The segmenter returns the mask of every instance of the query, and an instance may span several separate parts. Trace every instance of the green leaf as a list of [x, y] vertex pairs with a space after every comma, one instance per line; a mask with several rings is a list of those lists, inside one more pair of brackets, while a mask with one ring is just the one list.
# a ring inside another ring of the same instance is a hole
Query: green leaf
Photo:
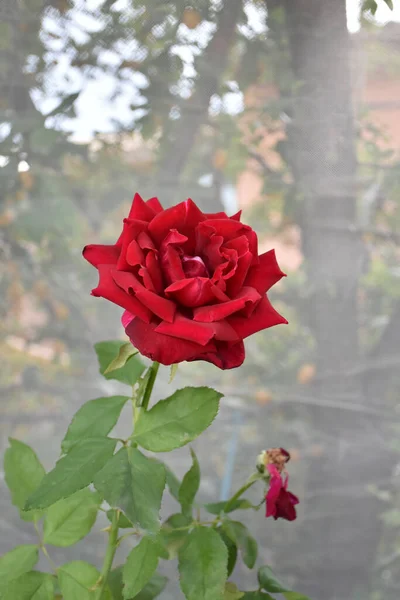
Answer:
[[218, 412], [219, 400], [223, 395], [210, 388], [206, 387], [193, 388], [187, 387], [177, 391], [170, 397], [157, 403], [150, 411], [142, 413], [135, 428], [133, 440], [143, 447], [154, 452], [166, 452], [185, 445], [193, 440], [211, 424]]
[[286, 591], [288, 592], [283, 592], [283, 596], [287, 599], [285, 600], [310, 600], [310, 598], [304, 595], [297, 592], [291, 591]]
[[236, 544], [231, 539], [223, 530], [220, 526], [216, 531], [218, 532], [222, 540], [225, 544], [227, 548], [228, 554], [228, 561], [227, 565], [228, 577], [232, 574], [236, 564], [238, 551]]
[[136, 526], [148, 532], [157, 532], [160, 527], [159, 515], [165, 482], [165, 469], [161, 463], [145, 456], [138, 449], [124, 447], [116, 453], [113, 457], [95, 477], [94, 484], [105, 500], [114, 508], [118, 508], [124, 512], [129, 520]]
[[190, 533], [186, 543], [182, 548], [179, 554], [179, 568], [181, 588], [187, 600], [223, 600], [225, 584], [227, 577], [227, 567], [228, 553], [225, 545], [216, 531], [210, 528], [200, 527]]
[[43, 537], [44, 543], [62, 547], [66, 547], [74, 544], [80, 540], [88, 534], [95, 522], [101, 501], [99, 494], [94, 493], [87, 489], [83, 489], [68, 498], [62, 499], [48, 509], [44, 522]]
[[[229, 506], [227, 513], [233, 512], [234, 510], [253, 509], [257, 509], [258, 507], [252, 504], [249, 500], [245, 499], [237, 499], [234, 503]], [[209, 503], [204, 505], [204, 507], [210, 514], [218, 515], [223, 512], [225, 507], [228, 503], [228, 501], [221, 501], [223, 502]]]
[[225, 532], [237, 546], [241, 552], [243, 560], [247, 567], [251, 569], [253, 568], [257, 558], [257, 551], [258, 549], [256, 540], [251, 536], [246, 526], [237, 521], [227, 520], [223, 523], [222, 527]]
[[246, 592], [244, 596], [243, 595], [242, 600], [275, 600], [273, 597], [266, 593], [258, 590], [256, 591], [250, 592]]
[[393, 10], [394, 9], [393, 0], [384, 0], [386, 4], [389, 8], [391, 10]]
[[[92, 565], [83, 561], [73, 561], [64, 565], [58, 569], [58, 576], [59, 586], [64, 600], [96, 600], [97, 594], [97, 590], [93, 588], [99, 579], [101, 573]], [[102, 596], [102, 600], [113, 600], [108, 586]]]
[[142, 538], [138, 545], [132, 549], [128, 557], [123, 570], [124, 593], [124, 598], [128, 599], [133, 597], [141, 591], [148, 582], [156, 570], [158, 565], [159, 555], [158, 545], [148, 536]]
[[96, 351], [100, 367], [100, 373], [107, 379], [111, 379], [116, 380], [131, 386], [135, 384], [145, 369], [145, 367], [137, 356], [132, 356], [128, 362], [122, 367], [105, 374], [105, 372], [110, 364], [118, 357], [121, 347], [127, 344], [121, 341], [110, 341], [100, 342], [94, 345]]
[[14, 548], [14, 549], [0, 557], [0, 593], [4, 592], [4, 588], [14, 580], [18, 579], [22, 575], [32, 570], [38, 560], [38, 546], [34, 545], [21, 545]]
[[[157, 573], [155, 573], [150, 580], [140, 592], [133, 598], [129, 598], [129, 600], [152, 600], [158, 596], [163, 590], [167, 582], [167, 578]], [[112, 594], [113, 600], [124, 600], [123, 593], [123, 568], [122, 566], [115, 569], [110, 573], [109, 584]]]
[[200, 476], [201, 476], [199, 463], [195, 453], [192, 448], [190, 449], [192, 460], [192, 465], [188, 472], [185, 475], [179, 489], [179, 499], [182, 509], [182, 513], [189, 516], [192, 512], [192, 506], [200, 484]]
[[104, 376], [109, 373], [118, 369], [122, 369], [126, 364], [131, 357], [138, 354], [138, 350], [135, 349], [129, 341], [120, 347], [118, 354], [112, 361], [108, 366], [104, 372]]
[[[189, 533], [189, 527], [192, 521], [192, 519], [180, 513], [172, 515], [164, 522], [160, 533], [160, 537], [169, 554], [169, 559], [174, 559], [177, 555], [179, 550], [185, 542]], [[180, 528], [188, 528], [183, 530]]]
[[180, 363], [175, 363], [177, 364], [172, 364], [170, 368], [170, 372], [169, 383], [173, 383], [172, 382], [175, 377], [178, 370], [179, 364]]
[[74, 445], [70, 452], [59, 460], [53, 470], [46, 474], [38, 488], [28, 499], [26, 506], [27, 510], [35, 508], [45, 508], [54, 504], [59, 500], [70, 496], [76, 492], [92, 483], [95, 476], [111, 457], [115, 449], [116, 441], [108, 438], [89, 438]]
[[123, 407], [130, 398], [125, 396], [112, 396], [99, 398], [86, 402], [75, 414], [64, 438], [61, 445], [62, 451], [65, 453], [69, 452], [76, 442], [89, 437], [99, 437], [106, 436], [113, 429], [117, 422]]
[[164, 465], [166, 473], [166, 482], [170, 492], [173, 497], [179, 502], [179, 491], [181, 484], [179, 480], [166, 464]]
[[[121, 511], [119, 514], [118, 525], [118, 527], [124, 529], [133, 528], [133, 525]], [[114, 509], [110, 509], [112, 510], [107, 511], [106, 515], [110, 522], [112, 522], [114, 514]]]
[[225, 584], [224, 599], [225, 600], [239, 600], [244, 597], [244, 592], [238, 590], [237, 585], [232, 582], [228, 582]]
[[268, 592], [275, 593], [279, 593], [290, 592], [276, 577], [269, 566], [261, 566], [258, 571], [258, 580], [262, 589]]
[[5, 480], [11, 493], [12, 503], [20, 509], [21, 513], [21, 518], [26, 521], [39, 519], [41, 514], [37, 511], [24, 512], [23, 509], [28, 498], [37, 488], [45, 475], [45, 469], [41, 464], [35, 452], [27, 445], [15, 439], [9, 438], [10, 446], [5, 452], [4, 463]]
[[54, 600], [54, 590], [55, 578], [48, 574], [36, 571], [31, 571], [26, 573], [11, 583], [4, 591], [4, 600]]
[[66, 112], [73, 104], [78, 97], [80, 93], [81, 92], [77, 92], [69, 95], [64, 98], [56, 108], [49, 112], [46, 116], [46, 118], [52, 116], [53, 116], [61, 112], [62, 113]]

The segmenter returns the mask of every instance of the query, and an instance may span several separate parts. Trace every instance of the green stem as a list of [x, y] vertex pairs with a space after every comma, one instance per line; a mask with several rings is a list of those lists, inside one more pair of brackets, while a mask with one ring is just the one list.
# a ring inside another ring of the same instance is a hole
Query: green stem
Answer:
[[228, 500], [224, 508], [225, 513], [229, 512], [229, 509], [231, 509], [235, 502], [235, 501], [239, 499], [241, 495], [249, 489], [256, 481], [260, 480], [260, 476], [259, 473], [254, 473], [242, 487]]
[[109, 575], [117, 548], [118, 536], [118, 531], [119, 511], [115, 510], [114, 513], [109, 533], [109, 538], [100, 578], [99, 582], [99, 586], [96, 593], [95, 600], [102, 600], [106, 588]]
[[155, 361], [150, 368], [150, 375], [144, 392], [142, 401], [141, 406], [145, 411], [148, 409], [148, 406], [155, 381], [160, 365], [159, 363]]

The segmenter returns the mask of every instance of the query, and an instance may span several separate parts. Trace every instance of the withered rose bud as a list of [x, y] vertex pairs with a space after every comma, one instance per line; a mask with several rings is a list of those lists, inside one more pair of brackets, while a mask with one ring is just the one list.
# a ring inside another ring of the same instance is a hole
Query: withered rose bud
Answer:
[[264, 473], [267, 465], [274, 465], [281, 474], [284, 471], [286, 463], [290, 460], [290, 455], [285, 449], [281, 448], [273, 448], [266, 450], [262, 451], [257, 458], [256, 468], [259, 472]]

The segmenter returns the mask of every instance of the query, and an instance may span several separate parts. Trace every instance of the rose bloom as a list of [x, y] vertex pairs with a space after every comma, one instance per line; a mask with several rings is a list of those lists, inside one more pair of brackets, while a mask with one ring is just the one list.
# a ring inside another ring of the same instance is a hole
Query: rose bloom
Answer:
[[299, 503], [299, 499], [287, 489], [288, 485], [288, 476], [286, 473], [282, 478], [282, 474], [274, 464], [268, 464], [266, 467], [270, 474], [270, 486], [266, 498], [266, 517], [273, 516], [275, 520], [282, 518], [291, 521], [295, 520], [297, 516], [295, 506]]
[[210, 362], [222, 369], [238, 367], [243, 363], [245, 356], [243, 339], [259, 331], [287, 321], [270, 304], [266, 292], [284, 276], [277, 263], [274, 250], [258, 255], [256, 234], [250, 227], [240, 222], [240, 213], [229, 218], [225, 213], [203, 214], [191, 199], [164, 210], [157, 198], [152, 198], [146, 202], [136, 193], [129, 214], [124, 221], [122, 233], [114, 245], [87, 245], [83, 251], [84, 258], [99, 270], [99, 284], [91, 293], [109, 300], [125, 309], [122, 322], [133, 345], [145, 356], [166, 365], [187, 361], [202, 360]]

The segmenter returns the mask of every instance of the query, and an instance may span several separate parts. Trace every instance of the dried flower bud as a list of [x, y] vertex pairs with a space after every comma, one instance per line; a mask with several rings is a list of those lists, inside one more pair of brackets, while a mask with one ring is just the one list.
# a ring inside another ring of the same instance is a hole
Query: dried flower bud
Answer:
[[256, 465], [257, 469], [260, 473], [264, 473], [267, 465], [274, 465], [277, 469], [280, 474], [284, 471], [286, 463], [290, 460], [290, 455], [285, 449], [281, 448], [271, 448], [263, 451], [258, 455]]

